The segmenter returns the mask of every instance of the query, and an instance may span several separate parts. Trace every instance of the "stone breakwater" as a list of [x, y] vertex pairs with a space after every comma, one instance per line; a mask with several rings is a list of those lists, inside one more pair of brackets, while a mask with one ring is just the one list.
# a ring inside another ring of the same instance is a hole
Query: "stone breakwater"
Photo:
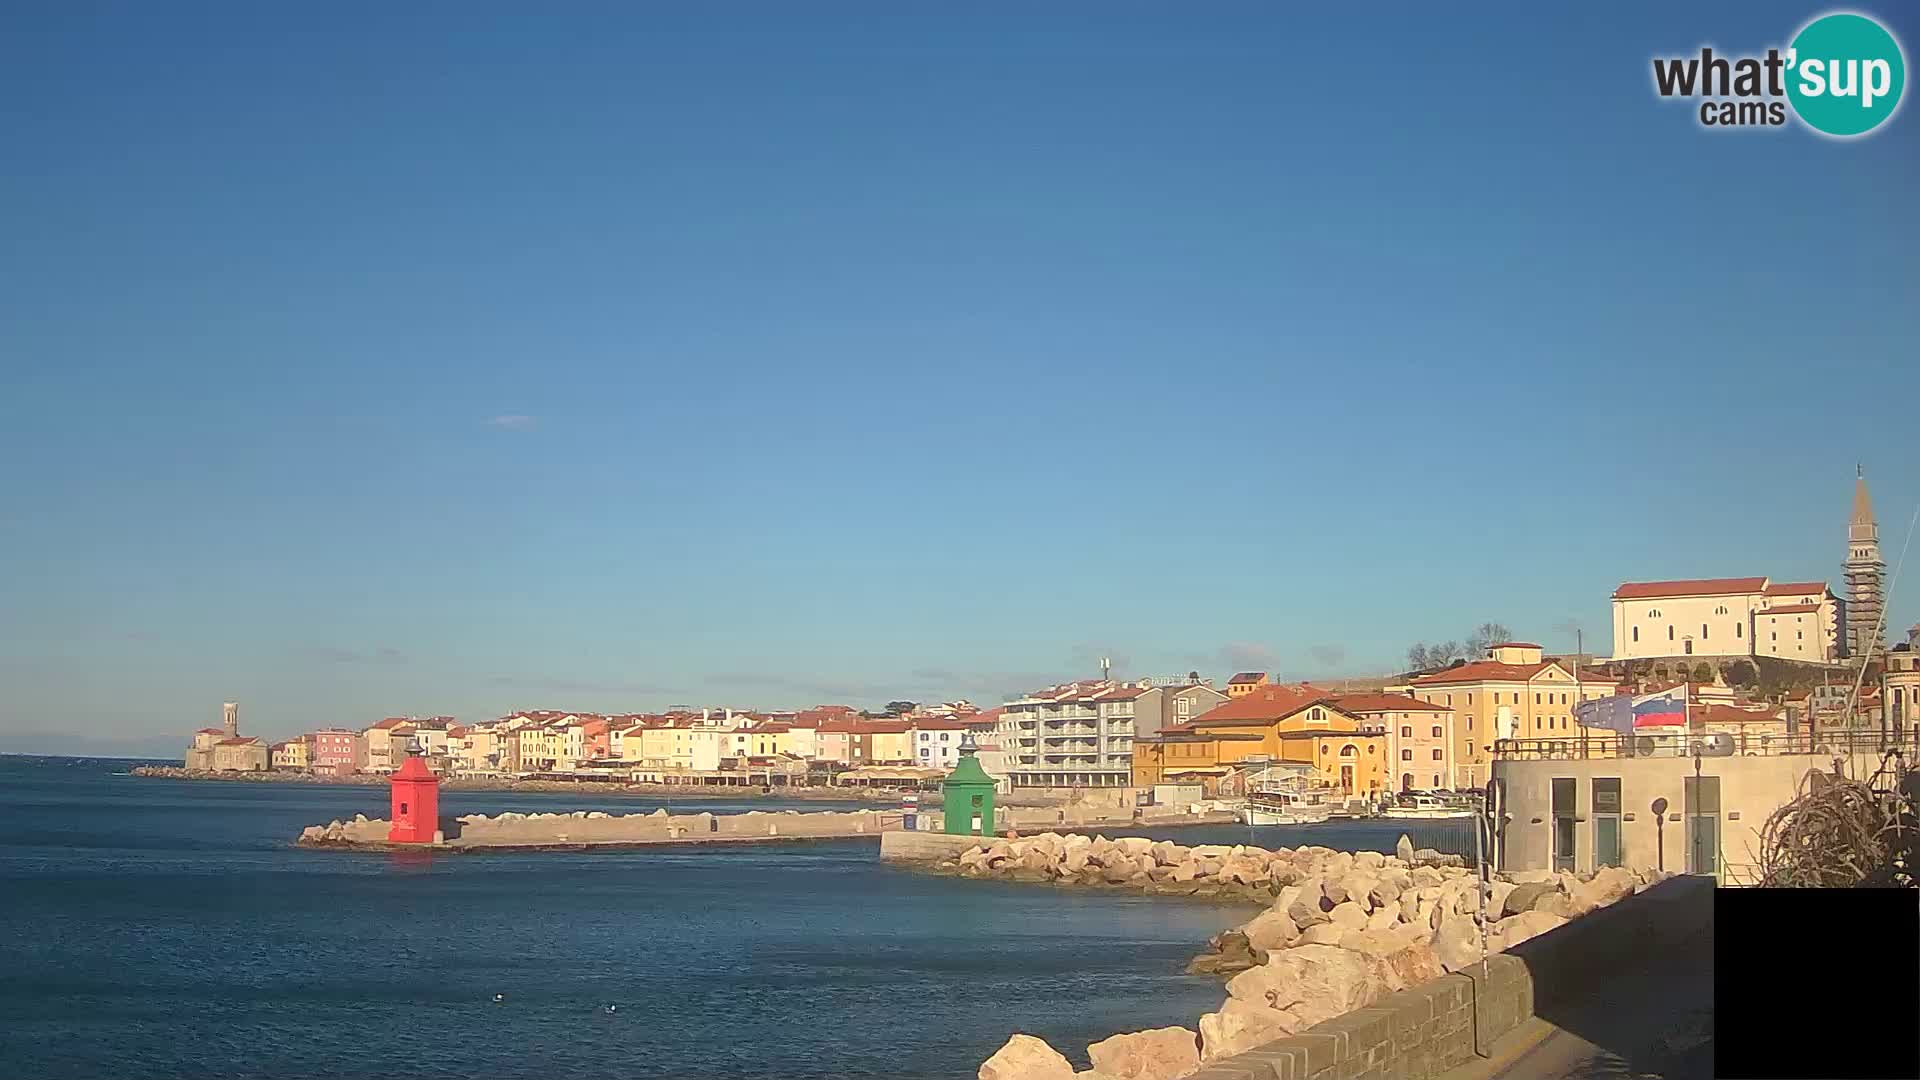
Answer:
[[[431, 848], [456, 851], [561, 849], [699, 843], [852, 838], [878, 835], [885, 829], [898, 828], [898, 815], [875, 811], [819, 812], [779, 811], [719, 815], [708, 813], [674, 815], [663, 809], [645, 814], [610, 814], [599, 811], [577, 811], [572, 813], [472, 815], [441, 819], [442, 841]], [[296, 842], [302, 847], [346, 850], [420, 849], [424, 845], [387, 843], [389, 821], [357, 815], [352, 820], [338, 820], [305, 828]]]
[[[979, 1080], [1118, 1080], [1176, 1080], [1212, 1062], [1297, 1033], [1401, 990], [1477, 964], [1483, 955], [1478, 877], [1455, 858], [1414, 851], [1404, 838], [1395, 856], [1312, 847], [1272, 850], [1242, 846], [1185, 846], [1163, 841], [1046, 834], [973, 847], [936, 868], [963, 876], [1135, 888], [1151, 893], [1262, 901], [1266, 909], [1237, 928], [1216, 936], [1188, 968], [1190, 973], [1230, 975], [1222, 1007], [1197, 1019], [1196, 1030], [1178, 1026], [1118, 1035], [1088, 1047], [1093, 1070], [1076, 1073], [1067, 1059], [1042, 1040], [1018, 1033], [978, 1069]], [[1485, 950], [1497, 953], [1646, 888], [1661, 876], [1610, 867], [1593, 874], [1533, 872], [1501, 876], [1486, 885]]]

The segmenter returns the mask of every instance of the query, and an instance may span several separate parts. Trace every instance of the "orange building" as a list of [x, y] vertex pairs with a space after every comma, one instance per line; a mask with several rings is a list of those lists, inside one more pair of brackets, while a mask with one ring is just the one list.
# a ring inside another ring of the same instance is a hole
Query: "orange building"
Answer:
[[1346, 797], [1374, 797], [1388, 788], [1387, 733], [1382, 725], [1341, 707], [1339, 694], [1308, 684], [1293, 686], [1262, 685], [1186, 723], [1163, 730], [1158, 736], [1136, 738], [1133, 765], [1133, 782], [1136, 787], [1173, 782], [1199, 782], [1215, 793], [1233, 773], [1268, 763], [1310, 764], [1321, 781]]

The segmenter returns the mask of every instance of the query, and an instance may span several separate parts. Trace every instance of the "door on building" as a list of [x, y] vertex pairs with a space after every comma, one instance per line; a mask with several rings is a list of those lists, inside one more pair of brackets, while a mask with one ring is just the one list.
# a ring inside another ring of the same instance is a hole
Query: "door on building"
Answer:
[[1688, 873], [1717, 877], [1719, 864], [1720, 799], [1719, 776], [1703, 776], [1685, 778], [1685, 795], [1688, 844], [1687, 851]]
[[1573, 778], [1553, 778], [1551, 782], [1551, 811], [1553, 820], [1552, 849], [1552, 864], [1555, 871], [1571, 871], [1575, 870], [1577, 841], [1576, 818], [1577, 780]]
[[1351, 797], [1355, 792], [1355, 774], [1353, 765], [1343, 764], [1340, 768], [1341, 785], [1344, 792]]
[[1409, 773], [1404, 773], [1402, 779], [1402, 791], [1408, 791], [1412, 790], [1413, 782], [1413, 774]]
[[1621, 782], [1619, 778], [1595, 778], [1593, 782], [1594, 848], [1594, 868], [1622, 865], [1621, 836]]

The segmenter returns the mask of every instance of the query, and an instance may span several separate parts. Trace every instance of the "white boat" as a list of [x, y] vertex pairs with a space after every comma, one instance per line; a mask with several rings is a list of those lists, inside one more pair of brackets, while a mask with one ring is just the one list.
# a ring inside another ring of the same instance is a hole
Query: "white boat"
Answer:
[[1382, 808], [1378, 816], [1386, 818], [1413, 819], [1449, 819], [1470, 818], [1476, 815], [1471, 807], [1450, 803], [1436, 796], [1421, 794], [1403, 794], [1393, 803]]
[[1332, 807], [1326, 800], [1324, 791], [1314, 786], [1303, 776], [1292, 773], [1274, 775], [1271, 770], [1249, 781], [1246, 801], [1239, 809], [1241, 823], [1251, 826], [1299, 825], [1326, 822], [1331, 815]]

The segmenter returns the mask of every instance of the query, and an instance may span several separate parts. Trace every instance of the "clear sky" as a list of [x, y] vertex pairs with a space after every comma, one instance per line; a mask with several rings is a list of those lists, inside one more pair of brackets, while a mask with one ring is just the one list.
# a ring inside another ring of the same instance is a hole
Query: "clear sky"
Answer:
[[[1891, 563], [1919, 498], [1920, 120], [1910, 102], [1882, 133], [1842, 144], [1798, 128], [1713, 132], [1651, 90], [1650, 57], [1784, 45], [1816, 5], [1695, 5], [796, 5], [483, 5], [37, 4], [0, 14], [0, 485], [0, 748], [175, 745], [237, 698], [247, 730], [273, 735], [402, 713], [492, 716], [514, 707], [639, 710], [686, 702], [771, 707], [999, 694], [1095, 671], [1105, 653], [1129, 676], [1260, 667], [1303, 678], [1391, 669], [1412, 640], [1458, 637], [1486, 618], [1555, 649], [1607, 644], [1608, 592], [1622, 579], [1760, 574], [1838, 582], [1855, 461], [1867, 464]], [[1910, 567], [1891, 610], [1896, 629], [1920, 619], [1920, 571]], [[1915, 53], [1920, 18], [1886, 4], [1878, 13]]]

